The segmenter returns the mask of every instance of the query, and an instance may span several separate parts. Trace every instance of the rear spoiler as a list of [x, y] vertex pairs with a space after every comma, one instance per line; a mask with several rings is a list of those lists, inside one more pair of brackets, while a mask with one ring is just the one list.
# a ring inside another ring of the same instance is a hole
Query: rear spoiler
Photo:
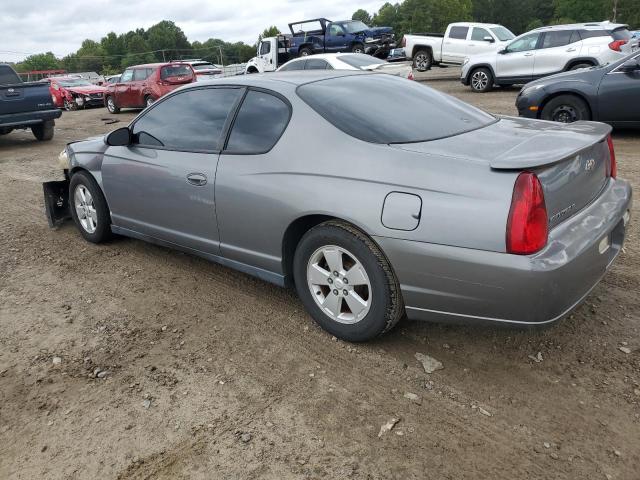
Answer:
[[586, 121], [580, 121], [560, 126], [556, 123], [549, 122], [549, 128], [541, 130], [539, 134], [525, 140], [506, 152], [491, 160], [490, 165], [492, 169], [516, 169], [533, 168], [557, 163], [575, 155], [595, 144], [606, 139], [612, 130], [611, 126], [606, 124]]

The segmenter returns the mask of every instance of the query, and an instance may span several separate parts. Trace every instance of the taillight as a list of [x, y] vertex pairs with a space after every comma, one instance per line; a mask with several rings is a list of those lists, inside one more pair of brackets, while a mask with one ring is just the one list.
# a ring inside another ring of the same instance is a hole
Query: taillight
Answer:
[[406, 37], [403, 36], [402, 40], [401, 45], [403, 48], [406, 47]]
[[616, 40], [614, 41], [613, 41], [608, 45], [610, 49], [616, 51], [620, 52], [621, 51], [621, 47], [627, 43], [628, 43], [628, 40]]
[[607, 142], [609, 150], [610, 158], [610, 169], [609, 171], [610, 177], [615, 178], [617, 177], [617, 165], [615, 153], [611, 135], [609, 134], [607, 138]]
[[507, 223], [506, 238], [507, 253], [526, 255], [537, 252], [546, 245], [548, 237], [548, 219], [542, 186], [537, 176], [530, 172], [523, 172], [516, 179]]

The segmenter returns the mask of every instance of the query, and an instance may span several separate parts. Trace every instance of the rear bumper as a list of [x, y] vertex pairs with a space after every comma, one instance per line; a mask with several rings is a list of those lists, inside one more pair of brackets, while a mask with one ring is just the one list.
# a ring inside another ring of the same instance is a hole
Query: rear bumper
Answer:
[[590, 205], [551, 231], [548, 244], [541, 252], [531, 256], [522, 256], [380, 237], [375, 238], [388, 257], [399, 278], [408, 318], [461, 323], [498, 323], [522, 325], [539, 325], [553, 322], [561, 318], [579, 304], [597, 284], [621, 250], [632, 201], [631, 186], [624, 180], [611, 180], [600, 197]]
[[0, 115], [0, 126], [5, 127], [16, 127], [36, 125], [48, 120], [52, 120], [60, 117], [62, 113], [59, 109], [55, 108], [53, 109], [36, 111], [15, 113]]

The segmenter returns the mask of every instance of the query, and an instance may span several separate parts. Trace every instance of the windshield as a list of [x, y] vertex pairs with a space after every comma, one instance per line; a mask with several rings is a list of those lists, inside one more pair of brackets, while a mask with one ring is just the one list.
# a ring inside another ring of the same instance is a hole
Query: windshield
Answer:
[[82, 79], [65, 79], [63, 80], [56, 80], [56, 82], [60, 85], [64, 87], [68, 87], [89, 86], [93, 86], [93, 84], [86, 80]]
[[353, 67], [360, 69], [364, 69], [370, 66], [376, 66], [382, 64], [386, 64], [387, 62], [369, 55], [361, 54], [352, 54], [348, 55], [341, 55], [337, 57], [341, 61]]
[[187, 76], [192, 76], [192, 71], [190, 66], [186, 65], [175, 65], [171, 66], [166, 66], [162, 68], [161, 73], [161, 79], [164, 79], [172, 77]]
[[369, 27], [367, 25], [360, 21], [354, 21], [350, 22], [345, 22], [343, 25], [345, 29], [348, 33], [353, 33], [360, 32], [365, 30], [369, 30]]
[[495, 117], [457, 99], [416, 82], [389, 75], [365, 74], [354, 74], [349, 76], [337, 77], [301, 85], [297, 90], [298, 96], [325, 119], [343, 132], [361, 140], [373, 143], [382, 144], [423, 142], [456, 135], [483, 127], [497, 121]]
[[507, 41], [512, 39], [516, 37], [515, 36], [511, 31], [506, 28], [502, 26], [496, 26], [498, 27], [493, 27], [489, 29], [496, 35], [496, 37], [501, 41]]
[[214, 65], [210, 63], [204, 63], [202, 64], [198, 64], [192, 65], [192, 68], [195, 70], [201, 70], [212, 69], [216, 69], [215, 65]]

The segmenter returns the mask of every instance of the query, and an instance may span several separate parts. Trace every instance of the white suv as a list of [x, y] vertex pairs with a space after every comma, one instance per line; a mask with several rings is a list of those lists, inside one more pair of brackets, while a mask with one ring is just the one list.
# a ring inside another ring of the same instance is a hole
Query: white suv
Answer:
[[485, 92], [491, 90], [494, 85], [508, 86], [514, 84], [523, 84], [536, 79], [564, 71], [605, 64], [619, 59], [638, 48], [638, 40], [632, 38], [627, 25], [601, 22], [543, 27], [518, 36], [503, 49], [495, 52], [471, 56], [465, 59], [462, 69], [461, 80], [464, 85], [470, 85], [475, 92]]

